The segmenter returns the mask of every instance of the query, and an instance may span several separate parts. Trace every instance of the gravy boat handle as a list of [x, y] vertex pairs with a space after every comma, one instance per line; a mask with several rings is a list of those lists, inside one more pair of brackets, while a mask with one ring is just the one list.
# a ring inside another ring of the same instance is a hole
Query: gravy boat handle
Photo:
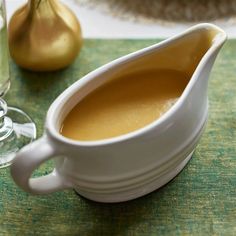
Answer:
[[50, 174], [40, 177], [35, 178], [31, 178], [32, 173], [43, 163], [54, 157], [59, 155], [51, 143], [47, 136], [43, 136], [43, 137], [39, 139], [33, 143], [25, 147], [18, 153], [17, 153], [14, 161], [11, 167], [11, 174], [13, 178], [17, 185], [18, 185], [27, 192], [34, 194], [46, 194], [65, 189], [69, 187], [64, 178], [54, 169]]

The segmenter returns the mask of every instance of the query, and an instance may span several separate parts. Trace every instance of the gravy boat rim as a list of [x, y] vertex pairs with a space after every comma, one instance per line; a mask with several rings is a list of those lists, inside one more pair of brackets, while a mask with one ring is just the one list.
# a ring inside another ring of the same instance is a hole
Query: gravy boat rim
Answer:
[[[84, 76], [61, 93], [54, 101], [50, 107], [47, 114], [46, 121], [46, 132], [50, 134], [54, 138], [68, 144], [75, 146], [98, 146], [109, 145], [115, 143], [122, 142], [141, 136], [155, 127], [160, 126], [167, 120], [172, 117], [175, 113], [181, 106], [183, 102], [193, 86], [198, 77], [200, 72], [209, 58], [212, 53], [216, 50], [226, 41], [227, 37], [226, 33], [222, 29], [217, 26], [213, 24], [207, 23], [202, 23], [194, 26], [186, 30], [182, 33], [164, 40], [158, 43], [128, 54], [112, 61], [98, 68]], [[129, 62], [147, 54], [154, 50], [167, 46], [171, 42], [180, 39], [193, 32], [206, 28], [216, 29], [217, 33], [213, 39], [212, 44], [200, 60], [188, 83], [183, 92], [174, 105], [166, 112], [160, 117], [148, 124], [143, 127], [125, 134], [106, 139], [87, 141], [74, 140], [66, 137], [59, 133], [55, 120], [61, 112], [67, 101], [68, 101], [81, 89], [88, 83], [96, 77], [115, 66], [118, 66], [125, 63]]]

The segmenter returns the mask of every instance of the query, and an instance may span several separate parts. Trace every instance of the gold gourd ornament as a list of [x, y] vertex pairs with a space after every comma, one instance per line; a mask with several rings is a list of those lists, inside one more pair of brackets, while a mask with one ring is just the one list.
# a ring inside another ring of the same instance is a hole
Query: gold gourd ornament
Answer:
[[20, 66], [27, 69], [35, 71], [53, 71], [66, 67], [74, 61], [82, 45], [82, 38], [80, 25], [74, 13], [67, 7], [57, 0], [28, 0], [28, 2], [14, 13], [10, 21], [8, 29], [9, 31], [9, 47], [10, 53], [14, 61]]

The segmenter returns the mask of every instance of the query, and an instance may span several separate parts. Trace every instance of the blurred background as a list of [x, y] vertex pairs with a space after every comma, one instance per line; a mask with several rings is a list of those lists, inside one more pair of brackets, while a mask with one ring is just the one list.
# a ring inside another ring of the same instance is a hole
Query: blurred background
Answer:
[[[231, 39], [236, 37], [236, 0], [60, 0], [71, 7], [78, 17], [81, 23], [84, 37], [89, 38], [163, 38], [168, 37], [180, 32], [192, 25], [202, 22], [211, 22], [216, 24], [223, 28], [228, 34]], [[27, 0], [7, 0], [8, 18], [16, 8]]]

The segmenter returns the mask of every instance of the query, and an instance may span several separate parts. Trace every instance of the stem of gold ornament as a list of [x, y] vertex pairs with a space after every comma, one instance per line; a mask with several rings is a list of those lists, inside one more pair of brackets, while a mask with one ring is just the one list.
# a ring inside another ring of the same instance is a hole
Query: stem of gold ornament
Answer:
[[31, 9], [34, 8], [32, 9], [38, 8], [42, 0], [29, 0], [28, 3], [29, 8]]

